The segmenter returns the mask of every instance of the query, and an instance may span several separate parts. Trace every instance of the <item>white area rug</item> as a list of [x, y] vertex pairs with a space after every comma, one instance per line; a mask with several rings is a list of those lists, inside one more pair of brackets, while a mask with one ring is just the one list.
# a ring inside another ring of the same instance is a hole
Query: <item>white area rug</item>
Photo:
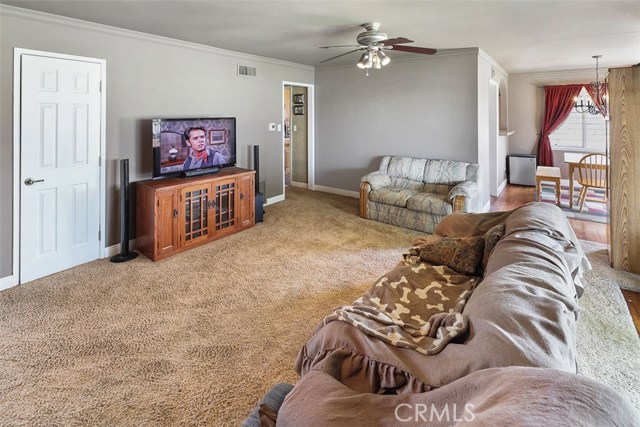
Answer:
[[640, 408], [640, 340], [619, 287], [640, 292], [640, 276], [616, 270], [609, 267], [605, 245], [593, 242], [581, 241], [582, 247], [593, 266], [593, 270], [585, 274], [583, 280], [585, 291], [580, 301], [582, 309], [578, 317], [577, 328], [577, 356], [579, 373], [608, 385], [630, 398], [636, 407]]

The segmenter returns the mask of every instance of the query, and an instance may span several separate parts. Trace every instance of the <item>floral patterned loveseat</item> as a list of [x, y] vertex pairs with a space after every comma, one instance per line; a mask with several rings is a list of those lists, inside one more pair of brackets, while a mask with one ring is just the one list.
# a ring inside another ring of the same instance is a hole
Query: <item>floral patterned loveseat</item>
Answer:
[[479, 165], [458, 161], [386, 156], [382, 160], [378, 171], [367, 174], [361, 179], [360, 192], [360, 216], [366, 218], [428, 233], [432, 233], [436, 225], [447, 215], [456, 211], [472, 212], [478, 210], [478, 193]]

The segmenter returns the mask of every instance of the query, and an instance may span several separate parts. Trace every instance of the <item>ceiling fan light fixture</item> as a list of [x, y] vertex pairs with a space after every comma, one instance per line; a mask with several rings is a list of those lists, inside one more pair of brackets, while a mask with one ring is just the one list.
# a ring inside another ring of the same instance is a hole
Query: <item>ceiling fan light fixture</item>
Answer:
[[365, 69], [368, 75], [369, 69], [380, 69], [390, 63], [390, 59], [382, 50], [390, 50], [392, 49], [404, 52], [431, 55], [436, 53], [437, 49], [412, 46], [404, 46], [413, 41], [405, 37], [395, 37], [389, 38], [386, 32], [379, 31], [380, 23], [369, 22], [362, 25], [367, 30], [357, 35], [356, 40], [357, 44], [353, 45], [345, 45], [323, 46], [320, 48], [344, 48], [351, 47], [355, 49], [332, 57], [319, 62], [323, 63], [343, 57], [357, 52], [361, 52], [361, 56], [356, 65], [359, 69]]
[[382, 67], [382, 65], [379, 57], [377, 53], [374, 53], [370, 56], [372, 56], [372, 64], [374, 69], [381, 69]]
[[373, 67], [373, 63], [372, 56], [371, 52], [367, 52], [366, 55], [365, 69], [366, 68], [371, 68]]
[[363, 53], [359, 61], [356, 65], [359, 67], [357, 68], [365, 69], [372, 68], [373, 66], [372, 56], [371, 52], [366, 51], [368, 52]]
[[360, 59], [357, 64], [356, 64], [358, 68], [363, 69], [365, 68], [366, 61], [367, 59], [367, 55], [368, 53], [364, 52], [366, 53], [363, 53]]
[[381, 50], [379, 50], [377, 54], [379, 58], [381, 65], [384, 66], [390, 63], [390, 58]]

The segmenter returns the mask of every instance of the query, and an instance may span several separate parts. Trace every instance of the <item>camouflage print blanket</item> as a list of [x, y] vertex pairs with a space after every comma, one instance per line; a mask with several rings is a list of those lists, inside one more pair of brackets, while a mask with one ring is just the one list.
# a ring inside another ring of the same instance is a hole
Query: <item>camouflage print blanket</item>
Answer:
[[351, 305], [341, 307], [325, 318], [324, 324], [337, 320], [347, 322], [367, 334], [395, 346], [413, 349], [425, 355], [437, 354], [453, 339], [467, 330], [468, 324], [467, 318], [462, 313], [463, 308], [480, 278], [473, 276], [463, 275], [445, 266], [433, 266], [426, 263], [414, 261], [408, 265], [401, 265], [382, 277], [361, 297]]

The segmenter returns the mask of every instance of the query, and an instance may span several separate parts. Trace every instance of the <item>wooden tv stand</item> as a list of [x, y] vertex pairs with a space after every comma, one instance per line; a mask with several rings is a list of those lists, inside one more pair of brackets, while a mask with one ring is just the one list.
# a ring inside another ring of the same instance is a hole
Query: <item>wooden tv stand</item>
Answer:
[[235, 167], [225, 168], [214, 174], [188, 178], [173, 178], [136, 182], [136, 223], [137, 227], [136, 248], [150, 259], [156, 261], [217, 239], [254, 226], [255, 222], [254, 188], [255, 171]]

